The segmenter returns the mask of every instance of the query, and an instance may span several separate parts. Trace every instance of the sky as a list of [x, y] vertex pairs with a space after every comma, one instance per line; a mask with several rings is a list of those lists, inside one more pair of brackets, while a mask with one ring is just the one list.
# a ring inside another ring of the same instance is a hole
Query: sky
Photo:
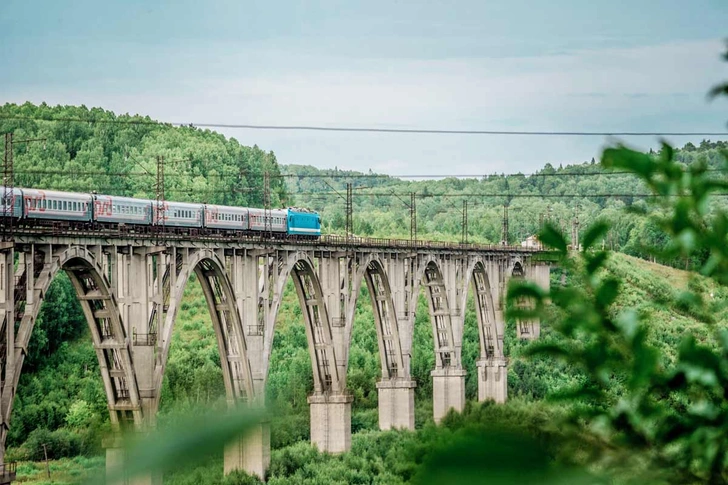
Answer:
[[[3, 0], [0, 10], [0, 102], [96, 105], [120, 113], [143, 114], [165, 122], [443, 129], [447, 130], [727, 132], [728, 100], [707, 100], [709, 87], [728, 79], [728, 64], [719, 57], [726, 49], [728, 0], [616, 0], [597, 2], [578, 0], [496, 0], [317, 2], [313, 1], [87, 0]], [[273, 151], [281, 163], [397, 174], [454, 174], [529, 173], [549, 162], [555, 165], [588, 161], [613, 140], [602, 137], [561, 137], [433, 135], [218, 129], [242, 143]], [[657, 147], [657, 137], [620, 139], [638, 148]], [[669, 138], [677, 145], [703, 137]]]

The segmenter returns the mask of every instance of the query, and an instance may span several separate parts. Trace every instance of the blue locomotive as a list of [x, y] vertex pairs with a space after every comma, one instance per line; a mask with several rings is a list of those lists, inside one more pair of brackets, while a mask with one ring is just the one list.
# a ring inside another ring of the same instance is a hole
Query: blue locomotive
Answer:
[[266, 211], [262, 209], [166, 201], [158, 207], [157, 201], [96, 194], [85, 194], [35, 189], [13, 188], [12, 195], [6, 193], [6, 189], [0, 185], [0, 212], [6, 216], [10, 215], [20, 221], [61, 221], [118, 225], [149, 226], [206, 230], [212, 232], [262, 233], [268, 231], [277, 237], [318, 238], [321, 234], [321, 219], [318, 213], [304, 208], [292, 208]]

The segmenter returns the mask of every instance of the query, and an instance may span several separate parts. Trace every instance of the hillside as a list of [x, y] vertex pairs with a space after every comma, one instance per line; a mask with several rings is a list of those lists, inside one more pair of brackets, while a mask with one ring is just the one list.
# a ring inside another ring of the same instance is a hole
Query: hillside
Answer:
[[[263, 173], [271, 175], [271, 206], [299, 205], [315, 209], [322, 213], [324, 233], [342, 233], [345, 229], [345, 184], [353, 184], [354, 233], [363, 236], [410, 238], [410, 195], [416, 193], [417, 229], [419, 239], [458, 241], [462, 238], [463, 202], [468, 204], [468, 241], [499, 244], [503, 237], [504, 204], [508, 205], [509, 220], [508, 243], [517, 244], [538, 231], [541, 222], [548, 219], [570, 235], [573, 223], [578, 219], [580, 232], [596, 219], [608, 220], [613, 226], [605, 241], [610, 248], [647, 258], [646, 244], [663, 242], [665, 237], [653, 219], [625, 213], [625, 207], [658, 215], [660, 211], [636, 194], [646, 194], [646, 188], [631, 175], [623, 172], [610, 173], [593, 160], [556, 167], [549, 164], [533, 174], [491, 174], [485, 165], [482, 177], [466, 179], [405, 180], [379, 174], [337, 170], [321, 170], [305, 165], [281, 165], [273, 152], [241, 145], [235, 140], [209, 130], [160, 124], [147, 117], [115, 114], [100, 108], [24, 104], [0, 106], [0, 132], [13, 132], [18, 139], [43, 138], [44, 143], [18, 144], [15, 148], [15, 185], [77, 191], [93, 190], [114, 195], [154, 197], [157, 157], [164, 157], [166, 198], [174, 200], [263, 207]], [[678, 162], [688, 165], [700, 163], [711, 169], [723, 168], [720, 152], [728, 143], [705, 141], [696, 147], [689, 143], [676, 152]], [[672, 266], [685, 267], [686, 261], [659, 260]], [[726, 199], [715, 200], [714, 207], [726, 207]]]
[[[359, 466], [355, 452], [336, 459], [317, 454], [308, 447], [308, 407], [305, 399], [312, 386], [311, 369], [303, 324], [294, 289], [288, 285], [276, 328], [267, 397], [276, 417], [271, 423], [274, 454], [272, 473], [275, 480], [286, 480], [298, 476], [332, 477], [331, 466], [342, 473]], [[420, 441], [432, 439], [430, 370], [433, 365], [431, 325], [422, 294], [417, 310], [413, 356], [413, 376], [416, 381], [417, 433], [384, 433], [377, 431], [377, 397], [375, 385], [379, 371], [376, 338], [368, 295], [365, 289], [356, 312], [351, 362], [347, 378], [355, 399], [353, 410], [354, 449], [372, 448], [372, 453], [384, 453], [383, 443], [411, 448]], [[651, 340], [664, 350], [671, 361], [677, 353], [677, 338], [688, 331], [704, 342], [712, 342], [710, 327], [705, 325], [700, 315], [693, 315], [680, 302], [679, 293], [689, 287], [713, 296], [715, 303], [711, 316], [722, 326], [728, 326], [728, 311], [722, 301], [728, 301], [728, 290], [690, 273], [616, 253], [610, 257], [608, 271], [624, 280], [624, 293], [615, 305], [619, 308], [633, 306], [649, 315]], [[160, 423], [173, 422], [180, 413], [198, 412], [223, 402], [224, 390], [214, 334], [199, 285], [194, 279], [188, 284], [175, 328], [163, 393]], [[83, 335], [76, 341], [55, 351], [50, 361], [34, 372], [24, 374], [18, 396], [27, 396], [14, 412], [13, 423], [30, 422], [30, 400], [38, 400], [37, 406], [48, 405], [45, 396], [52, 396], [57, 415], [67, 417], [55, 423], [67, 434], [92, 433], [105, 419], [103, 394], [91, 398], [93, 419], [72, 425], [73, 403], [88, 399], [87, 391], [63, 384], [55, 378], [56, 372], [78, 373], [72, 366], [85, 366], [85, 375], [96, 376], [94, 385], [101, 385], [88, 335]], [[511, 362], [509, 370], [509, 393], [512, 401], [498, 410], [486, 408], [469, 412], [520, 424], [532, 430], [545, 425], [551, 414], [560, 412], [559, 407], [551, 408], [538, 404], [550, 393], [568, 388], [582, 378], [580, 372], [549, 358], [527, 358], [523, 356], [529, 344], [515, 339], [515, 331], [511, 325], [507, 338], [507, 348]], [[478, 345], [473, 300], [468, 303], [463, 353], [470, 377], [474, 376]], [[213, 484], [222, 478], [219, 459], [213, 463], [174, 474], [166, 483], [193, 483], [204, 475]], [[393, 484], [415, 472], [413, 465], [389, 475], [397, 466], [367, 468], [371, 477], [387, 477]], [[69, 474], [66, 470], [91, 466], [87, 461], [62, 460], [55, 465], [60, 473]], [[31, 484], [43, 477], [29, 463], [19, 468]], [[550, 321], [544, 321], [542, 343], [556, 338], [550, 330]], [[476, 392], [475, 379], [467, 381], [467, 397], [474, 401]], [[91, 455], [102, 450], [97, 445], [78, 450]], [[21, 448], [9, 453], [21, 459], [28, 450]], [[557, 429], [547, 433], [555, 443], [560, 440]], [[559, 284], [560, 274], [554, 271], [552, 284]], [[55, 397], [61, 391], [70, 395], [62, 401]], [[41, 393], [34, 390], [41, 381], [46, 386]], [[378, 460], [397, 461], [395, 456], [383, 456]], [[88, 354], [87, 358], [79, 359], [79, 353]]]
[[[577, 212], [580, 231], [596, 220], [607, 220], [613, 225], [601, 246], [622, 251], [611, 253], [603, 272], [619, 281], [622, 291], [610, 309], [613, 314], [632, 307], [647, 323], [646, 341], [660, 350], [657, 365], [665, 369], [677, 360], [683, 336], [690, 335], [711, 349], [717, 345], [713, 331], [728, 324], [728, 290], [705, 278], [677, 269], [702, 266], [709, 254], [694, 254], [691, 259], [657, 256], [647, 247], [663, 247], [668, 238], [656, 219], [662, 210], [637, 195], [648, 190], [626, 173], [607, 174], [602, 166], [590, 162], [556, 168], [549, 165], [534, 175], [485, 175], [478, 179], [404, 180], [375, 174], [335, 170], [321, 171], [309, 166], [279, 165], [274, 153], [246, 146], [208, 130], [162, 125], [143, 117], [114, 114], [100, 109], [22, 105], [0, 106], [0, 130], [13, 132], [20, 138], [45, 137], [46, 150], [39, 143], [16, 147], [16, 185], [151, 197], [157, 155], [167, 159], [169, 199], [261, 206], [263, 172], [272, 173], [273, 205], [297, 204], [321, 211], [325, 233], [341, 233], [344, 229], [344, 205], [340, 195], [348, 182], [354, 186], [354, 232], [360, 235], [409, 238], [409, 193], [416, 193], [419, 239], [460, 240], [463, 200], [468, 202], [469, 241], [500, 242], [504, 202], [509, 205], [509, 243], [516, 242], [537, 231], [546, 218], [569, 233]], [[380, 433], [377, 429], [377, 379], [380, 372], [371, 303], [364, 287], [356, 311], [347, 383], [355, 398], [351, 415], [355, 448], [367, 460], [350, 453], [338, 458], [320, 455], [308, 446], [309, 416], [306, 398], [312, 387], [311, 366], [299, 304], [289, 281], [277, 321], [266, 400], [273, 413], [271, 443], [274, 450], [271, 482], [331, 482], [333, 470], [348, 481], [394, 483], [414, 478], [433, 449], [451, 439], [456, 430], [495, 421], [545, 443], [548, 463], [579, 465], [589, 461], [583, 454], [565, 457], [566, 429], [554, 429], [555, 418], [565, 414], [570, 405], [545, 401], [555, 393], [567, 394], [586, 379], [582, 368], [567, 365], [552, 356], [528, 357], [532, 344], [517, 340], [511, 323], [506, 336], [511, 402], [503, 406], [469, 406], [466, 418], [452, 418], [448, 430], [432, 426], [432, 390], [430, 372], [434, 365], [431, 324], [423, 294], [417, 304], [411, 374], [416, 382], [416, 433]], [[25, 460], [40, 460], [46, 443], [51, 459], [69, 457], [55, 464], [69, 482], [100, 462], [79, 457], [102, 454], [101, 438], [108, 429], [108, 414], [96, 360], [79, 307], [66, 277], [53, 282], [33, 334], [8, 437], [8, 460], [22, 460], [21, 474], [32, 482], [40, 479], [39, 467]], [[193, 279], [187, 287], [175, 329], [163, 390], [159, 423], [175, 423], [180, 416], [224, 405], [224, 389], [216, 340], [200, 287]], [[467, 307], [462, 356], [467, 369], [466, 394], [471, 401], [476, 395], [476, 366], [479, 344], [472, 298]], [[679, 163], [717, 168], [726, 142], [705, 142], [696, 147], [689, 144], [676, 152]], [[221, 468], [218, 463], [176, 472], [166, 483], [220, 483]], [[558, 344], [563, 337], [553, 330], [564, 315], [549, 306], [539, 344]], [[625, 375], [615, 375], [606, 400], [617, 401], [625, 390]], [[552, 287], [575, 283], [574, 275], [555, 267], [552, 272]], [[684, 410], [684, 397], [668, 393], [663, 402]], [[709, 207], [714, 212], [726, 206], [721, 197]], [[3, 116], [28, 117], [34, 120], [6, 120]], [[593, 410], [605, 405], [589, 403]], [[723, 178], [716, 169], [710, 176]]]

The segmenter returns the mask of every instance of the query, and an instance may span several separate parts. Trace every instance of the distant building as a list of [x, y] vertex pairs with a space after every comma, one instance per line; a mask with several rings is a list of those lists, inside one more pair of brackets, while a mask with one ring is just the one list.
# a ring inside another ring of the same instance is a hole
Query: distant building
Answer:
[[541, 244], [537, 236], [535, 235], [531, 235], [525, 240], [521, 242], [521, 246], [527, 248], [540, 248]]

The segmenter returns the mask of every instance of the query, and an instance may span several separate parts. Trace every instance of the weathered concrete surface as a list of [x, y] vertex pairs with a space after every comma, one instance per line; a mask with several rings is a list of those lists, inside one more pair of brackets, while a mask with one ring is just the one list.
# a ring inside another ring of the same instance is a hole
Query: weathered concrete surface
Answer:
[[[287, 282], [292, 280], [301, 306], [311, 359], [314, 385], [310, 403], [312, 443], [325, 452], [338, 453], [351, 449], [351, 397], [346, 394], [346, 377], [354, 316], [361, 287], [366, 284], [372, 301], [381, 367], [379, 388], [380, 428], [414, 428], [414, 390], [410, 370], [415, 313], [421, 288], [425, 290], [433, 332], [433, 414], [437, 422], [451, 409], [462, 411], [465, 403], [465, 364], [461, 355], [467, 297], [475, 296], [480, 341], [479, 398], [504, 402], [507, 396], [506, 366], [503, 354], [503, 295], [510, 277], [524, 277], [548, 288], [548, 265], [533, 260], [534, 250], [497, 246], [465, 246], [404, 241], [346, 239], [330, 237], [314, 242], [243, 240], [213, 240], [184, 236], [160, 240], [142, 235], [42, 234], [32, 232], [15, 234], [15, 242], [0, 246], [0, 317], [4, 318], [6, 361], [4, 381], [0, 383], [0, 445], [1, 462], [17, 384], [37, 313], [53, 278], [60, 271], [68, 272], [85, 313], [96, 351], [109, 406], [111, 425], [117, 431], [131, 421], [137, 431], [153, 430], [177, 311], [188, 279], [195, 273], [203, 290], [217, 338], [227, 399], [232, 403], [261, 401], [269, 370], [276, 320]], [[225, 473], [241, 468], [262, 477], [270, 460], [270, 434], [265, 425], [248, 437], [228, 446], [225, 455]], [[113, 447], [106, 450], [110, 469], [123, 464], [123, 451]], [[540, 332], [538, 322], [529, 322], [522, 338], [536, 338]]]
[[433, 379], [433, 416], [435, 423], [439, 423], [443, 419], [450, 409], [460, 412], [465, 408], [465, 378], [467, 371], [461, 369], [444, 368], [430, 372]]
[[415, 430], [415, 417], [414, 390], [417, 384], [413, 381], [408, 379], [390, 379], [377, 382], [378, 396], [379, 418], [379, 426], [381, 430], [398, 429], [402, 429]]
[[481, 401], [491, 400], [497, 403], [505, 403], [507, 399], [507, 359], [492, 359], [480, 360], [477, 362], [478, 372], [478, 400]]
[[270, 428], [269, 423], [265, 422], [258, 425], [243, 437], [237, 439], [226, 445], [224, 453], [224, 474], [228, 474], [235, 470], [244, 470], [250, 474], [256, 475], [261, 479], [265, 479], [265, 474], [270, 464], [271, 455], [270, 440]]
[[162, 485], [163, 481], [163, 477], [160, 471], [149, 472], [138, 474], [130, 477], [124, 469], [128, 466], [126, 449], [123, 446], [123, 441], [118, 437], [107, 439], [103, 443], [106, 449], [106, 483], [110, 485]]
[[347, 394], [330, 394], [322, 393], [309, 396], [307, 401], [310, 405], [311, 427], [311, 441], [320, 451], [335, 454], [342, 453], [351, 449], [351, 405], [353, 397]]

